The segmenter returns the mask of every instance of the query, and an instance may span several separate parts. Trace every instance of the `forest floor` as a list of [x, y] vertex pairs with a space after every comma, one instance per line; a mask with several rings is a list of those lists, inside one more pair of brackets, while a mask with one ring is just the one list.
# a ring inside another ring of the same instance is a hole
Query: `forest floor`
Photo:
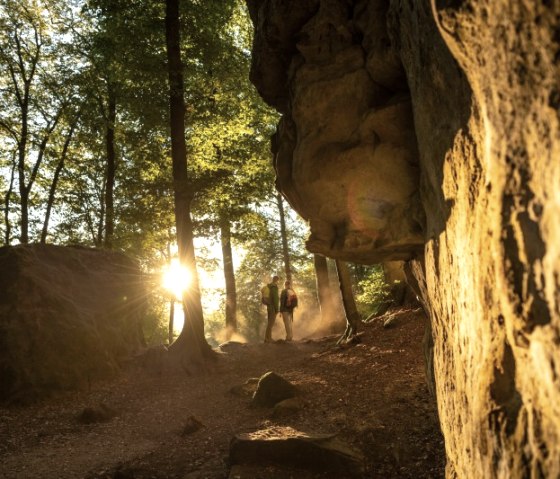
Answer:
[[[420, 310], [402, 309], [390, 311], [394, 319], [392, 327], [382, 327], [387, 315], [362, 325], [359, 343], [337, 348], [336, 337], [267, 344], [228, 345], [220, 356], [216, 370], [210, 374], [196, 377], [175, 373], [132, 368], [115, 380], [91, 385], [91, 390], [60, 394], [31, 406], [0, 408], [0, 478], [13, 479], [127, 479], [278, 478], [287, 479], [345, 477], [327, 470], [304, 471], [264, 464], [231, 469], [228, 461], [230, 440], [237, 434], [274, 427], [289, 428], [308, 433], [336, 433], [338, 438], [363, 455], [366, 478], [444, 478], [445, 459], [443, 440], [439, 429], [435, 402], [426, 387], [422, 349], [425, 319]], [[269, 371], [274, 371], [296, 385], [302, 406], [300, 410], [278, 417], [271, 409], [250, 407], [250, 396], [231, 392], [251, 378], [257, 378]], [[85, 408], [97, 408], [101, 403], [114, 412], [103, 422], [84, 423], [79, 418]], [[187, 433], [185, 427], [194, 417], [203, 426]]]

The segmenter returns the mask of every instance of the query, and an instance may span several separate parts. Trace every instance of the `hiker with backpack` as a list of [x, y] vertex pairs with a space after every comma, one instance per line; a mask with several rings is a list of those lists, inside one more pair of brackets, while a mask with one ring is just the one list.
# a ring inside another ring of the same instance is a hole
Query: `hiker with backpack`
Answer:
[[280, 278], [277, 276], [273, 276], [272, 282], [263, 287], [261, 291], [261, 297], [262, 303], [266, 305], [267, 309], [267, 325], [265, 337], [265, 343], [272, 342], [271, 332], [280, 309], [279, 298], [278, 283]]
[[292, 288], [290, 280], [285, 280], [285, 287], [282, 291], [280, 297], [280, 309], [285, 327], [286, 333], [286, 341], [291, 341], [293, 336], [292, 330], [293, 316], [293, 312], [295, 307], [297, 307], [297, 296], [295, 292]]

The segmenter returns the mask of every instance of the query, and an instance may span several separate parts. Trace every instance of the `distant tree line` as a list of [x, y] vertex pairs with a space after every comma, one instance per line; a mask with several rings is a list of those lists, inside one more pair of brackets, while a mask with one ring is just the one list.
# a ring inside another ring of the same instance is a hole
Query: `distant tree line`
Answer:
[[[278, 116], [263, 103], [248, 80], [252, 28], [243, 1], [149, 0], [0, 0], [0, 188], [2, 195], [1, 245], [39, 243], [78, 244], [121, 250], [140, 259], [147, 271], [154, 271], [171, 258], [178, 236], [177, 225], [186, 219], [185, 212], [176, 210], [178, 190], [188, 208], [188, 219], [192, 224], [192, 237], [212, 239], [221, 243], [224, 278], [224, 325], [232, 332], [239, 330], [238, 314], [244, 318], [243, 328], [246, 334], [256, 334], [260, 317], [258, 291], [263, 278], [280, 271], [324, 297], [333, 280], [325, 281], [326, 259], [312, 256], [303, 249], [307, 226], [293, 214], [274, 188], [274, 175], [269, 150], [269, 139], [274, 131]], [[170, 8], [176, 8], [177, 44], [181, 60], [174, 64], [170, 52]], [[173, 134], [173, 97], [185, 124]], [[242, 264], [234, 265], [235, 247], [244, 251]], [[177, 134], [182, 138], [184, 151], [175, 157]], [[182, 85], [179, 94], [174, 80], [180, 73]], [[332, 308], [331, 299], [322, 299], [322, 308]], [[185, 167], [184, 177], [177, 176], [177, 167]], [[196, 259], [199, 268], [204, 262], [203, 252]], [[313, 295], [314, 308], [320, 307]]]

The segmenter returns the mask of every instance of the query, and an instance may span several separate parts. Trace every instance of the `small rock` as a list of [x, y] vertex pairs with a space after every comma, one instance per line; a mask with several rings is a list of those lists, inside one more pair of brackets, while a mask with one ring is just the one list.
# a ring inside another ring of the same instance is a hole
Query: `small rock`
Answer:
[[298, 398], [290, 398], [285, 400], [281, 401], [274, 406], [273, 415], [275, 418], [292, 415], [296, 413], [301, 410], [303, 406], [301, 402]]
[[260, 378], [255, 392], [252, 399], [252, 405], [257, 406], [272, 407], [279, 402], [292, 397], [296, 396], [296, 387], [279, 375], [271, 371], [266, 373]]
[[190, 416], [186, 421], [185, 423], [181, 434], [183, 437], [192, 434], [205, 427], [203, 423], [199, 420], [193, 416]]
[[90, 424], [104, 422], [108, 422], [117, 415], [116, 411], [115, 411], [103, 403], [101, 403], [97, 406], [91, 407], [87, 407], [78, 415], [77, 419], [79, 423], [86, 424]]

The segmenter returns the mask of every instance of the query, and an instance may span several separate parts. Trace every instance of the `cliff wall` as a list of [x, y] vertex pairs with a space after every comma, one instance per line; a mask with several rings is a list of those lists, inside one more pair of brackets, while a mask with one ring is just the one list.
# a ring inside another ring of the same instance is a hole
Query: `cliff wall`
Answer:
[[448, 477], [560, 477], [560, 331], [560, 3], [459, 0], [408, 1], [386, 0], [247, 0], [256, 27], [252, 79], [264, 99], [284, 114], [273, 142], [278, 187], [311, 226], [310, 251], [363, 264], [405, 259], [414, 273], [431, 314], [438, 407], [448, 453]]

